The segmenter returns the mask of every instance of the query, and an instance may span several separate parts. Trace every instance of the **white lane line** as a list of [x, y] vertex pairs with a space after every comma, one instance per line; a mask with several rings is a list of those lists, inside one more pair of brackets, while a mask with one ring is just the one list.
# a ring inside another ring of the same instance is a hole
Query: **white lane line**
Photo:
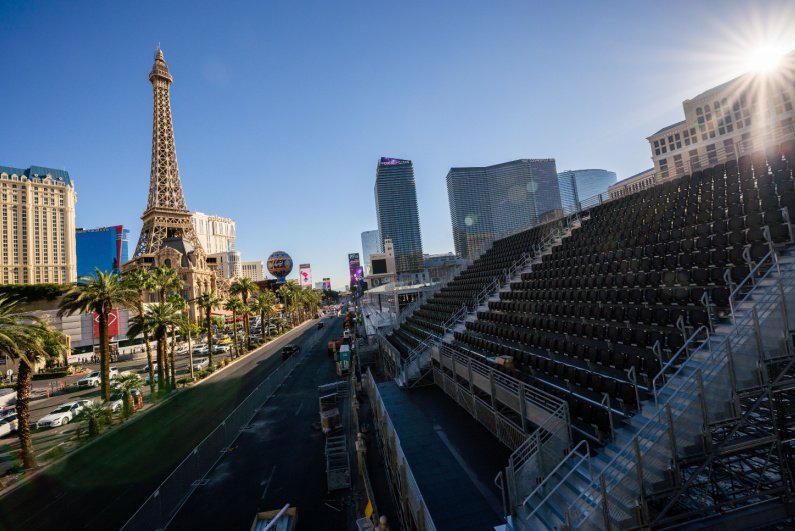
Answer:
[[298, 415], [301, 410], [303, 406], [303, 401], [299, 406], [298, 410], [295, 412], [295, 416], [299, 416]]
[[276, 465], [274, 465], [271, 472], [270, 476], [268, 478], [265, 483], [265, 488], [261, 497], [261, 501], [262, 499], [263, 501], [266, 494], [272, 479], [273, 475], [275, 471]]

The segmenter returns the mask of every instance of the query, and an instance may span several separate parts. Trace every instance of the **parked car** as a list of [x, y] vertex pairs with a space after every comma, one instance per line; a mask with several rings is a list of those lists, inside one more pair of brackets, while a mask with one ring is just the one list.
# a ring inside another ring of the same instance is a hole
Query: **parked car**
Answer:
[[[158, 364], [157, 362], [153, 362], [153, 369], [156, 373], [158, 369]], [[144, 366], [143, 371], [144, 372], [148, 372], [149, 370], [149, 366], [148, 364]]]
[[202, 344], [201, 345], [197, 345], [193, 350], [193, 354], [201, 354], [203, 350], [207, 350], [206, 345]]
[[111, 379], [112, 379], [118, 376], [119, 375], [119, 371], [117, 367], [110, 367], [109, 370], [109, 375]]
[[197, 360], [194, 360], [193, 369], [199, 371], [197, 370], [202, 370], [208, 367], [209, 365], [209, 358], [201, 358]]
[[180, 346], [182, 347], [178, 347], [175, 351], [176, 354], [183, 354], [188, 352], [188, 350], [189, 350], [187, 346]]
[[59, 406], [37, 422], [36, 425], [39, 429], [50, 427], [62, 426], [77, 418], [84, 408], [94, 402], [92, 400], [80, 400], [66, 403]]
[[4, 417], [0, 421], [0, 437], [10, 434], [12, 432], [17, 431], [18, 427], [18, 421], [16, 412]]
[[285, 360], [294, 354], [300, 352], [301, 347], [297, 345], [290, 344], [283, 347], [282, 352], [282, 359]]
[[82, 388], [99, 387], [101, 380], [101, 371], [95, 371], [90, 373], [86, 376], [78, 381], [78, 388]]
[[229, 352], [230, 348], [229, 346], [225, 345], [217, 345], [213, 346], [213, 353], [215, 354], [220, 353], [224, 353]]
[[[117, 392], [112, 394], [110, 398], [110, 407], [111, 411], [116, 412], [120, 410], [123, 406], [123, 392]], [[142, 393], [136, 389], [132, 389], [130, 390], [134, 404], [137, 404], [138, 397]]]

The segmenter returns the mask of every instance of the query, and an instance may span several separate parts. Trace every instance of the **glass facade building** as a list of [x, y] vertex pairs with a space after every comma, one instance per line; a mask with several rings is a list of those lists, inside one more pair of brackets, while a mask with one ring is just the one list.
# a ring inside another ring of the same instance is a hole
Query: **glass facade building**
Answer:
[[582, 170], [572, 170], [559, 173], [558, 176], [562, 207], [566, 215], [578, 211], [577, 203], [601, 194], [607, 194], [608, 188], [617, 183], [617, 177], [615, 172], [599, 169], [586, 169]]
[[380, 241], [390, 238], [394, 245], [396, 268], [397, 274], [421, 273], [423, 269], [423, 254], [413, 166], [411, 161], [391, 158], [381, 158], [378, 164], [374, 193], [379, 230]]
[[446, 177], [455, 249], [456, 255], [466, 258], [474, 256], [486, 245], [502, 234], [536, 223], [544, 216], [561, 208], [561, 196], [558, 183], [558, 176], [554, 159], [523, 159], [485, 167], [451, 168]]
[[380, 234], [378, 230], [373, 230], [369, 231], [361, 232], [362, 250], [362, 255], [366, 273], [370, 273], [370, 254], [383, 253], [383, 244], [380, 238]]
[[78, 228], [75, 235], [76, 241], [77, 277], [93, 275], [96, 267], [101, 271], [120, 272], [122, 264], [128, 261], [128, 242], [129, 230], [120, 225], [89, 230]]

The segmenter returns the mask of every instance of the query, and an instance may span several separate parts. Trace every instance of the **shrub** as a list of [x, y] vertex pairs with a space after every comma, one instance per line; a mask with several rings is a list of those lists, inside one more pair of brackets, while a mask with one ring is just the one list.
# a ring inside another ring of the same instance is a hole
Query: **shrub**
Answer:
[[[216, 369], [221, 369], [223, 367], [223, 363], [220, 361], [219, 361], [216, 366]], [[208, 368], [209, 370], [209, 367]]]
[[181, 385], [184, 387], [185, 387], [189, 384], [191, 380], [190, 377], [187, 377], [177, 380], [177, 384], [178, 386]]
[[54, 447], [44, 454], [44, 459], [56, 459], [60, 457], [65, 454], [65, 449], [60, 445]]
[[6, 384], [2, 384], [0, 385], [0, 389], [4, 389], [9, 388], [15, 391], [17, 390], [18, 386], [18, 384], [16, 383], [8, 383]]
[[204, 370], [207, 374], [207, 375], [211, 374], [216, 370], [215, 367], [209, 366]]

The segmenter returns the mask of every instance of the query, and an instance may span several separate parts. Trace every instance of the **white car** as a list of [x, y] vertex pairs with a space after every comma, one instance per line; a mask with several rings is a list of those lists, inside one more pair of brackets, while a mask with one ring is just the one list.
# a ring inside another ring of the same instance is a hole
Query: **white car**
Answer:
[[7, 435], [14, 431], [18, 430], [18, 424], [17, 413], [12, 414], [4, 417], [0, 421], [0, 437]]
[[86, 406], [93, 404], [93, 400], [77, 400], [79, 401], [69, 402], [61, 405], [37, 422], [36, 426], [40, 429], [50, 427], [62, 426], [75, 419]]
[[109, 370], [109, 376], [112, 380], [113, 379], [118, 376], [119, 376], [119, 371], [117, 367], [110, 367]]
[[202, 359], [194, 360], [194, 366], [193, 364], [194, 370], [198, 371], [207, 368], [209, 365], [209, 358], [200, 358]]
[[[118, 392], [111, 395], [110, 400], [110, 405], [111, 411], [116, 412], [122, 408], [123, 404], [123, 393]], [[133, 399], [133, 403], [137, 405], [137, 396], [141, 394], [140, 390], [134, 389], [130, 390]]]
[[101, 371], [95, 371], [90, 373], [86, 376], [78, 381], [78, 388], [82, 388], [99, 387], [101, 380]]
[[203, 350], [206, 351], [206, 345], [197, 345], [193, 350], [193, 354], [201, 354]]
[[217, 345], [213, 346], [213, 353], [224, 353], [229, 352], [230, 348], [229, 346], [225, 345]]
[[188, 348], [187, 346], [182, 346], [178, 348], [177, 348], [175, 352], [175, 354], [182, 354], [187, 353], [189, 349]]
[[[155, 373], [157, 372], [158, 368], [158, 364], [159, 363], [155, 362], [153, 364], [153, 369]], [[148, 364], [144, 366], [143, 371], [144, 372], [148, 372], [149, 370], [149, 366]]]

